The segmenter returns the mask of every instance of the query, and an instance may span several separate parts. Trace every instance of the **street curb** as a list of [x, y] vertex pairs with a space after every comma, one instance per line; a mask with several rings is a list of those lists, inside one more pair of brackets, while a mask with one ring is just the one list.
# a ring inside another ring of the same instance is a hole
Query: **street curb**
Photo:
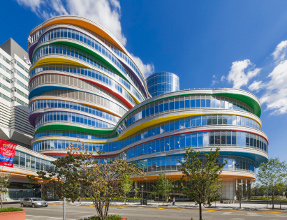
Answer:
[[[201, 211], [214, 211], [223, 212], [227, 211], [238, 212], [251, 212], [270, 213], [274, 213], [287, 214], [287, 210], [281, 210], [257, 209], [250, 209], [250, 210], [235, 208], [205, 208]], [[138, 206], [120, 205], [112, 205], [109, 207], [128, 208], [136, 208], [155, 209], [162, 209], [181, 210], [198, 210], [198, 208], [192, 207], [165, 207], [147, 206]], [[67, 206], [77, 206], [90, 207], [94, 207], [94, 205], [87, 205], [71, 204], [67, 204]], [[63, 204], [58, 204], [53, 203], [49, 205], [61, 205]]]

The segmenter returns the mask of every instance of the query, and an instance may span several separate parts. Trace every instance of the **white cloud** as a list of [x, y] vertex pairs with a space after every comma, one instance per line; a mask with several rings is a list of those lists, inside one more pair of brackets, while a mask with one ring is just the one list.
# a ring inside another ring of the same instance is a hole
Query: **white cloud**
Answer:
[[[58, 15], [66, 15], [64, 14], [78, 15], [89, 19], [99, 24], [109, 31], [117, 40], [125, 46], [127, 41], [127, 40], [122, 32], [121, 21], [120, 23], [121, 13], [121, 8], [119, 0], [52, 0], [48, 1], [42, 0], [17, 0], [18, 4], [29, 8], [39, 17], [45, 19]], [[132, 55], [136, 63], [146, 77], [154, 72], [154, 64], [144, 64], [140, 58]]]
[[67, 11], [61, 0], [53, 0], [49, 2], [51, 2], [52, 9], [53, 8], [57, 15], [64, 15], [69, 13]]
[[213, 79], [211, 85], [212, 86], [213, 86], [218, 83], [218, 81], [216, 75], [213, 75], [212, 77]]
[[33, 12], [37, 14], [37, 16], [40, 16], [40, 6], [44, 3], [43, 0], [17, 0], [18, 4], [22, 6], [24, 6], [30, 8]]
[[258, 91], [264, 87], [264, 83], [263, 85], [262, 81], [256, 81], [256, 79], [253, 83], [248, 86], [248, 89], [252, 91]]
[[272, 53], [274, 60], [277, 60], [281, 61], [285, 59], [285, 57], [287, 50], [287, 40], [283, 41], [281, 41], [276, 47], [275, 51]]
[[221, 76], [221, 82], [223, 82], [224, 81], [226, 77], [225, 76]]
[[250, 79], [258, 75], [261, 70], [260, 68], [254, 68], [255, 65], [252, 64], [249, 59], [246, 59], [242, 61], [236, 61], [232, 63], [231, 69], [227, 77], [228, 82], [229, 82], [233, 83], [233, 88], [237, 88], [238, 89], [242, 87], [243, 86], [247, 86], [248, 83]]
[[127, 41], [122, 32], [121, 23], [120, 24], [121, 11], [120, 4], [118, 0], [70, 0], [67, 4], [69, 14], [77, 15], [85, 17], [90, 19], [103, 26], [110, 32], [125, 46]]
[[279, 63], [268, 76], [270, 79], [266, 86], [266, 93], [262, 96], [260, 100], [262, 103], [266, 103], [267, 107], [267, 110], [272, 110], [274, 115], [275, 114], [282, 114], [287, 113], [287, 60], [284, 60]]
[[153, 64], [144, 64], [140, 58], [135, 56], [132, 53], [131, 55], [136, 64], [143, 74], [145, 78], [146, 78], [152, 74], [153, 72], [154, 74], [154, 69], [155, 69]]

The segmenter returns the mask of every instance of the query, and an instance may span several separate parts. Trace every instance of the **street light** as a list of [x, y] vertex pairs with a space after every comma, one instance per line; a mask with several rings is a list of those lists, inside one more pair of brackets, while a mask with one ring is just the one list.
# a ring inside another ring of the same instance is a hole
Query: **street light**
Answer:
[[144, 185], [141, 185], [142, 191], [142, 206], [144, 202], [143, 201], [143, 189]]
[[[66, 197], [64, 197], [63, 200], [63, 220], [66, 220]], [[65, 185], [66, 178], [65, 176], [64, 179], [64, 183]]]
[[240, 187], [239, 195], [240, 199], [239, 197], [240, 205], [240, 210], [241, 208], [241, 200], [242, 194], [241, 190], [242, 192], [241, 186], [245, 183], [238, 183], [238, 184]]

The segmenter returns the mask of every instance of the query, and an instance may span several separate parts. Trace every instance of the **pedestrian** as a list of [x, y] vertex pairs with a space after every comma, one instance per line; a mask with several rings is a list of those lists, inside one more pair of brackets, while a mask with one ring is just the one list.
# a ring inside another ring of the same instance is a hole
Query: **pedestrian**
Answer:
[[171, 202], [170, 195], [168, 198], [168, 203], [170, 203]]
[[174, 207], [175, 203], [175, 197], [173, 197], [173, 204], [172, 204]]

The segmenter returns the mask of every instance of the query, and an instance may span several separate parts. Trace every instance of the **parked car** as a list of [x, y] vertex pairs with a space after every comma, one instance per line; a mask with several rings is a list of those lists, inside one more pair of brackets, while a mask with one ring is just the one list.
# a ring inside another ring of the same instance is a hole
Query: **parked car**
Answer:
[[32, 208], [38, 207], [42, 207], [40, 206], [47, 207], [48, 205], [48, 203], [44, 200], [43, 200], [40, 198], [22, 198], [24, 199], [20, 199], [20, 204], [22, 207], [29, 206], [34, 207]]

